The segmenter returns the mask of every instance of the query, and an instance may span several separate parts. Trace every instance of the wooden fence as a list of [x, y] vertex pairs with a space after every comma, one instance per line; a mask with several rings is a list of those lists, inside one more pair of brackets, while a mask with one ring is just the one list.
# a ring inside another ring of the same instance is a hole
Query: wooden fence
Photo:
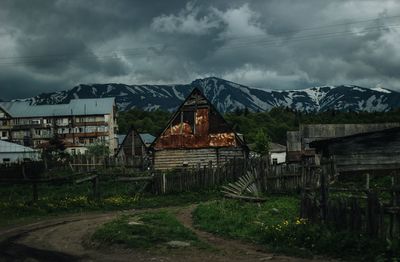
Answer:
[[[368, 177], [365, 189], [334, 188], [329, 186], [328, 179], [328, 175], [320, 169], [319, 173], [321, 186], [318, 190], [307, 188], [303, 191], [301, 203], [301, 217], [305, 218], [314, 223], [322, 223], [332, 227], [339, 231], [346, 231], [362, 233], [374, 238], [391, 239], [400, 237], [400, 178], [397, 174], [392, 176], [392, 184], [390, 188], [369, 189]], [[383, 192], [390, 196], [385, 198]]]
[[45, 166], [43, 162], [41, 161], [27, 161], [18, 163], [1, 164], [0, 167], [0, 179], [26, 179], [39, 177], [44, 171], [45, 170]]
[[316, 166], [296, 164], [286, 165], [269, 165], [267, 159], [258, 158], [247, 160], [233, 158], [222, 166], [213, 168], [213, 163], [209, 161], [208, 166], [176, 170], [169, 172], [153, 172], [154, 179], [153, 192], [158, 194], [215, 188], [228, 183], [237, 181], [239, 177], [244, 175], [248, 172], [256, 173], [258, 187], [262, 192], [273, 193], [285, 193], [298, 192], [306, 186], [315, 188], [319, 186], [319, 176], [315, 173]]
[[241, 159], [233, 159], [226, 164], [222, 166], [214, 168], [212, 162], [210, 161], [207, 166], [201, 167], [198, 164], [197, 168], [192, 168], [170, 171], [172, 172], [154, 172], [153, 177], [153, 185], [152, 189], [153, 193], [158, 194], [175, 193], [180, 192], [215, 188], [224, 184], [235, 181], [246, 172], [246, 162]]
[[[162, 194], [216, 188], [227, 183], [237, 181], [238, 178], [250, 172], [256, 175], [256, 183], [262, 192], [273, 193], [279, 193], [298, 192], [305, 187], [318, 187], [320, 177], [315, 173], [316, 166], [294, 164], [286, 165], [269, 165], [267, 160], [262, 158], [246, 159], [247, 160], [234, 158], [223, 165], [216, 167], [211, 161], [206, 166], [176, 170], [166, 172], [154, 171], [150, 174], [152, 178], [152, 184], [151, 191], [156, 194]], [[100, 159], [90, 158], [83, 155], [73, 159], [72, 163], [63, 166], [63, 168], [69, 168], [72, 172], [81, 174], [94, 172], [106, 174], [100, 178], [105, 179], [107, 174], [111, 175], [111, 170], [103, 167], [116, 167], [107, 159]], [[28, 179], [34, 177], [26, 174], [25, 170], [29, 170], [30, 174], [39, 173], [43, 170], [43, 163], [37, 165], [41, 167], [25, 168], [24, 165], [17, 165], [13, 166], [14, 170], [19, 168], [19, 172], [25, 172], [25, 176], [15, 176], [14, 172], [2, 171], [0, 166], [0, 174], [9, 174], [9, 176], [0, 177], [0, 179]], [[125, 176], [127, 173], [122, 170], [119, 175]]]

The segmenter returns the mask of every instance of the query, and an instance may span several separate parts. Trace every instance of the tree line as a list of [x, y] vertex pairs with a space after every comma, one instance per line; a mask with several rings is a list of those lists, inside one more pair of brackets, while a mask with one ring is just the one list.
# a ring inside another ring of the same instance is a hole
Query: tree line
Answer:
[[[239, 109], [233, 112], [224, 114], [224, 117], [236, 132], [243, 134], [247, 142], [251, 144], [260, 139], [261, 134], [265, 134], [273, 142], [286, 144], [286, 132], [292, 130], [298, 130], [299, 124], [322, 124], [367, 123], [400, 122], [400, 109], [393, 110], [389, 112], [348, 112], [330, 111], [314, 113], [315, 112], [306, 113], [282, 107], [278, 107], [264, 112], [251, 112], [246, 109]], [[119, 128], [119, 133], [126, 134], [132, 124], [140, 133], [149, 133], [156, 136], [162, 131], [173, 113], [158, 110], [149, 112], [138, 109], [132, 109], [124, 112], [119, 112], [118, 122]]]

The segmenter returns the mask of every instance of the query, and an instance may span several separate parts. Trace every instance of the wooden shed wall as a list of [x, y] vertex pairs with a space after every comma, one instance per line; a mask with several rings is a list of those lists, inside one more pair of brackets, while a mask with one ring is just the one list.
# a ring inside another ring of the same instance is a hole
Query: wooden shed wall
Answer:
[[201, 167], [207, 166], [211, 160], [214, 168], [218, 165], [223, 165], [227, 161], [234, 158], [243, 158], [246, 156], [246, 152], [242, 148], [232, 147], [230, 148], [212, 148], [190, 149], [167, 149], [154, 152], [154, 169], [159, 170], [164, 170], [177, 168], [181, 168], [185, 165], [189, 167], [196, 167], [199, 163]]
[[333, 141], [326, 145], [321, 145], [321, 149], [325, 157], [333, 156], [334, 158], [339, 172], [350, 171], [375, 170], [392, 169], [400, 168], [400, 129], [395, 130], [390, 130], [358, 136], [344, 138], [337, 141]]

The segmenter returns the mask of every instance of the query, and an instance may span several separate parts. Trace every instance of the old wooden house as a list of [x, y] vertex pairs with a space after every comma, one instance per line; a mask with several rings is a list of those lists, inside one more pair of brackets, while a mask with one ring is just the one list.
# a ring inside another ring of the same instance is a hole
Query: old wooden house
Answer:
[[142, 135], [144, 134], [139, 134], [137, 130], [133, 127], [131, 127], [128, 132], [126, 136], [124, 136], [121, 142], [116, 155], [117, 160], [121, 165], [134, 167], [137, 168], [144, 168], [149, 167], [150, 163], [148, 151], [149, 140], [152, 136], [148, 134]]
[[201, 92], [199, 89], [195, 88], [173, 115], [163, 132], [156, 138], [151, 147], [153, 155], [153, 167], [160, 170], [188, 167], [209, 165], [211, 163], [213, 167], [222, 165], [227, 161], [234, 158], [246, 158], [248, 154], [248, 148], [242, 138], [236, 133], [233, 130], [220, 114]]
[[305, 161], [313, 162], [315, 157], [315, 148], [310, 144], [315, 141], [316, 141], [349, 136], [384, 130], [393, 128], [400, 127], [400, 123], [370, 123], [366, 124], [314, 124], [300, 125], [299, 131], [287, 131], [287, 162], [291, 163]]
[[351, 172], [373, 172], [385, 170], [400, 170], [400, 127], [377, 131], [357, 134], [341, 137], [322, 140], [311, 142], [310, 146], [314, 147], [322, 159], [334, 159], [338, 173]]

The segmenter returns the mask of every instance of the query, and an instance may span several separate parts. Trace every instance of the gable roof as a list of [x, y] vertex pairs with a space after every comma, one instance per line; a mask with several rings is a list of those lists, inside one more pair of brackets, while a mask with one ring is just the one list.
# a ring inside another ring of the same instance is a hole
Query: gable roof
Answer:
[[155, 136], [152, 135], [148, 133], [140, 133], [139, 135], [142, 140], [145, 144], [150, 144], [155, 140]]
[[239, 146], [246, 148], [248, 151], [248, 148], [244, 140], [234, 131], [232, 127], [224, 118], [216, 108], [208, 99], [202, 92], [199, 88], [195, 87], [191, 92], [185, 99], [178, 108], [175, 112], [170, 118], [170, 119], [161, 133], [155, 138], [153, 142], [150, 146], [151, 149], [154, 149], [155, 144], [159, 141], [160, 137], [165, 133], [172, 124], [172, 123], [185, 106], [187, 106], [186, 104], [189, 100], [191, 98], [196, 94], [206, 101], [207, 105], [210, 107], [211, 111], [215, 112], [216, 114], [222, 122], [222, 124], [226, 127], [234, 134], [235, 138], [239, 143], [240, 144]]
[[33, 117], [56, 116], [68, 116], [72, 114], [75, 115], [96, 115], [109, 114], [113, 109], [115, 102], [115, 98], [111, 97], [111, 98], [82, 99], [73, 99], [67, 104], [41, 105], [32, 105], [30, 102], [26, 101], [0, 102], [0, 107], [6, 111], [11, 117]]
[[133, 133], [132, 139], [134, 139], [134, 135], [137, 134], [138, 134], [139, 139], [144, 146], [145, 146], [145, 142], [142, 137], [134, 126], [131, 126], [128, 131], [126, 135], [124, 135], [122, 142], [119, 144], [117, 152], [116, 151], [115, 156], [117, 156], [123, 148], [125, 142], [128, 138], [131, 133]]
[[284, 152], [286, 152], [286, 146], [276, 143], [271, 142], [269, 143], [270, 149], [269, 151], [273, 153]]
[[37, 152], [37, 151], [29, 147], [24, 146], [14, 143], [9, 142], [2, 140], [0, 140], [0, 153], [30, 153]]

